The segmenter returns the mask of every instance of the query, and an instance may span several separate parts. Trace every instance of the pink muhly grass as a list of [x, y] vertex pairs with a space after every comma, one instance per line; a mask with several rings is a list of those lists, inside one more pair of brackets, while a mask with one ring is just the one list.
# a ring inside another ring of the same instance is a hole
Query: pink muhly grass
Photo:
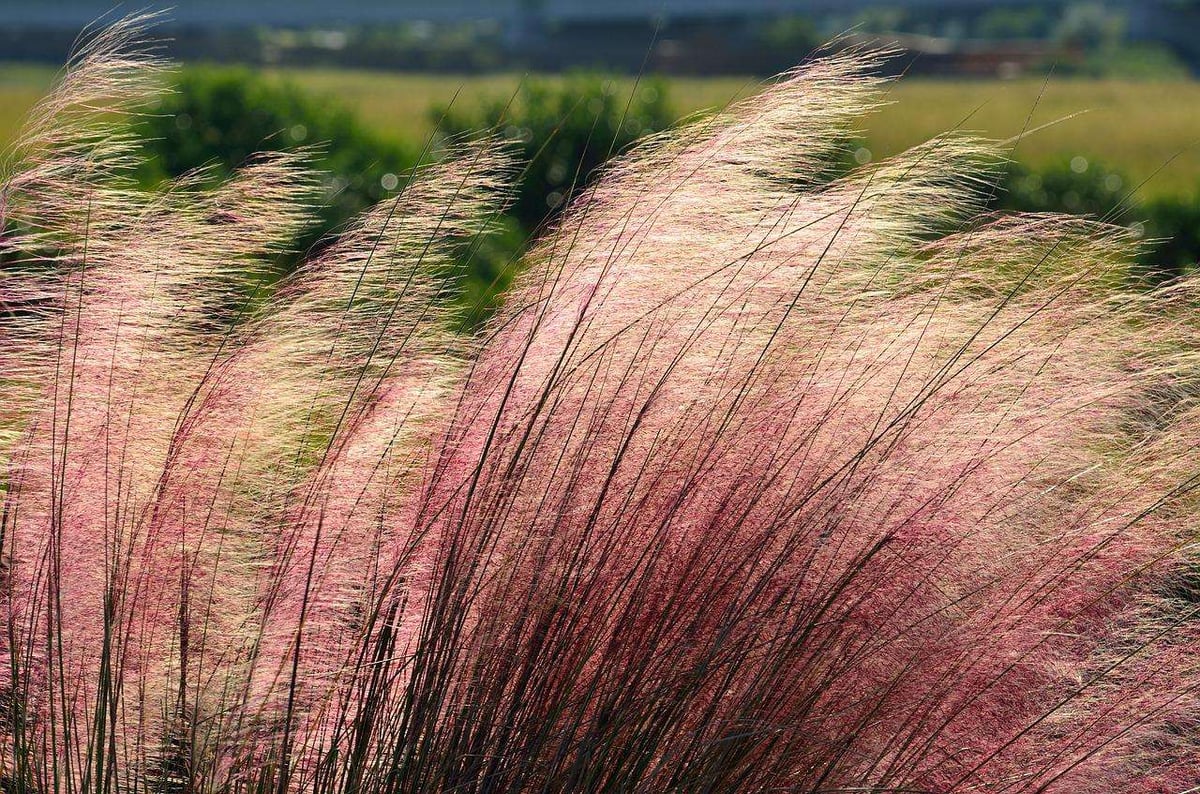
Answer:
[[531, 251], [500, 312], [472, 339], [450, 334], [436, 276], [503, 206], [512, 166], [492, 144], [461, 148], [361, 219], [272, 293], [231, 314], [318, 197], [301, 154], [259, 158], [214, 192], [191, 176], [154, 195], [130, 189], [131, 142], [113, 130], [108, 111], [133, 108], [151, 92], [156, 61], [134, 48], [138, 19], [102, 32], [73, 62], [58, 90], [37, 110], [4, 175], [5, 249], [20, 256], [0, 281], [3, 484], [0, 769], [5, 791], [1110, 791], [1183, 792], [1199, 785], [1195, 565], [1197, 407], [1191, 282], [1148, 293], [1116, 288], [1134, 244], [1122, 229], [1073, 217], [980, 215], [997, 147], [954, 134], [836, 179], [825, 165], [883, 88], [870, 53], [831, 54], [784, 76], [751, 100], [644, 144], [612, 164]]

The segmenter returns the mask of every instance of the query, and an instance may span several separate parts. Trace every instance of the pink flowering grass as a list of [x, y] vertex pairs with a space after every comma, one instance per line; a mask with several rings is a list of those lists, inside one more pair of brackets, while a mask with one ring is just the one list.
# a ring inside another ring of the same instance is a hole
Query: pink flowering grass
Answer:
[[514, 168], [491, 143], [460, 148], [361, 219], [268, 295], [271, 256], [307, 222], [319, 192], [301, 154], [261, 157], [215, 191], [197, 174], [152, 195], [131, 189], [134, 148], [112, 119], [153, 95], [157, 62], [136, 47], [136, 19], [104, 31], [80, 52], [9, 157], [3, 179], [7, 266], [0, 276], [0, 451], [3, 475], [0, 775], [4, 792], [412, 792], [603, 791], [1186, 792], [1200, 785], [1195, 539], [1199, 432], [1194, 285], [1186, 281], [1149, 293], [1121, 287], [1134, 243], [1122, 229], [1075, 217], [981, 215], [1000, 147], [955, 133], [838, 178], [826, 164], [885, 89], [869, 53], [830, 54], [778, 79], [752, 100], [643, 144], [611, 165], [529, 252], [503, 307], [475, 337], [452, 334], [438, 277], [503, 208]]

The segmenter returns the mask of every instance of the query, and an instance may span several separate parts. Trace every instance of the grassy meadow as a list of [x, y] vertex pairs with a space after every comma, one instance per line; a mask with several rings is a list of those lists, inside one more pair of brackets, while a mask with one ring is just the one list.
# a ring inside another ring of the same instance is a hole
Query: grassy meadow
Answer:
[[[1195, 109], [1200, 106], [1200, 83], [1183, 81], [1139, 82], [1064, 79], [1045, 82], [1033, 78], [1010, 81], [950, 80], [906, 78], [890, 88], [887, 105], [866, 121], [865, 134], [874, 157], [887, 156], [953, 127], [1000, 139], [1018, 135], [1027, 124], [1032, 128], [1052, 124], [1021, 141], [1013, 156], [1033, 167], [1080, 154], [1122, 170], [1140, 184], [1143, 198], [1194, 191], [1200, 183], [1200, 133]], [[353, 107], [367, 124], [386, 134], [423, 139], [432, 127], [430, 108], [453, 100], [459, 104], [512, 95], [522, 77], [517, 74], [471, 75], [387, 73], [334, 69], [270, 70], [273, 79], [288, 80]], [[0, 143], [9, 141], [26, 110], [49, 88], [55, 72], [49, 68], [0, 64]], [[757, 78], [677, 78], [670, 80], [670, 99], [680, 117], [724, 105], [734, 98], [755, 92]], [[633, 81], [621, 78], [618, 89], [631, 90]]]

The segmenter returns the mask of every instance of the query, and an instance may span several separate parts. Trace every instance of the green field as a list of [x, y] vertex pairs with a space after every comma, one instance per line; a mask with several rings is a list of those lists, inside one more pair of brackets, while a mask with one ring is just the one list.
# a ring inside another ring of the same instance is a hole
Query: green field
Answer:
[[[863, 121], [869, 147], [876, 157], [888, 155], [953, 127], [1001, 139], [1019, 134], [1027, 122], [1034, 127], [1078, 113], [1084, 113], [1027, 137], [1016, 149], [1015, 157], [1032, 165], [1075, 155], [1101, 160], [1128, 173], [1137, 182], [1148, 180], [1142, 195], [1162, 195], [1196, 190], [1200, 182], [1200, 82], [1138, 82], [1055, 80], [1044, 86], [1040, 80], [986, 81], [903, 79], [888, 91], [889, 105]], [[474, 76], [398, 74], [316, 69], [269, 72], [276, 79], [287, 79], [355, 108], [367, 123], [388, 135], [425, 137], [431, 128], [429, 108], [457, 96], [456, 103], [474, 103], [486, 96], [510, 96], [522, 78], [513, 74]], [[0, 141], [9, 141], [25, 111], [51, 83], [53, 70], [34, 67], [0, 65]], [[732, 78], [706, 79], [683, 78], [670, 81], [671, 98], [679, 116], [724, 105], [734, 97], [754, 92], [757, 80]], [[629, 91], [630, 81], [622, 80], [618, 88]]]

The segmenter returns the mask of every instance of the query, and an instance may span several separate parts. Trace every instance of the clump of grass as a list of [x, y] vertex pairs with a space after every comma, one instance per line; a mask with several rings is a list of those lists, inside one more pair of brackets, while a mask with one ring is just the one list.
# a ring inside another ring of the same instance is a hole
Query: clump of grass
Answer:
[[491, 143], [461, 149], [365, 216], [273, 294], [232, 319], [219, 311], [309, 219], [314, 183], [299, 154], [264, 157], [212, 192], [188, 176], [156, 195], [130, 189], [131, 142], [111, 132], [106, 113], [146, 97], [156, 63], [135, 47], [138, 20], [111, 27], [81, 52], [16, 149], [4, 177], [5, 211], [20, 266], [3, 273], [4, 457], [0, 744], [5, 791], [1182, 791], [1197, 784], [1197, 623], [1189, 545], [1195, 529], [1198, 422], [1190, 281], [1148, 294], [1112, 291], [1135, 246], [1120, 229], [1057, 215], [983, 217], [994, 147], [952, 134], [836, 180], [826, 175], [833, 148], [880, 98], [871, 54], [846, 53], [813, 61], [723, 114], [642, 144], [584, 190], [532, 251], [498, 315], [470, 339], [447, 333], [436, 277], [503, 206], [512, 165]]

